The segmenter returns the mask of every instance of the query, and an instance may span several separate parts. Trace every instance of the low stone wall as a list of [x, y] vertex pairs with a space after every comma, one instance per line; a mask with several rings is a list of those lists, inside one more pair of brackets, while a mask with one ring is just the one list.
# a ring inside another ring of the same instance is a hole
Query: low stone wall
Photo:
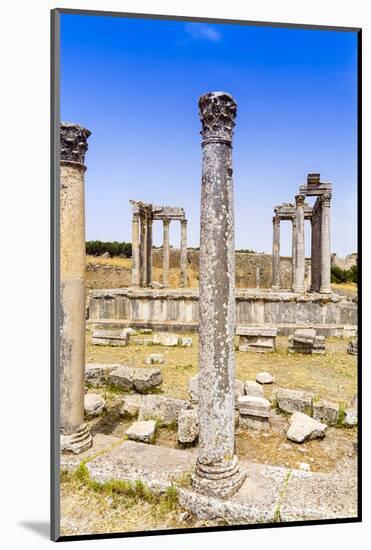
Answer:
[[[269, 254], [259, 254], [236, 252], [236, 288], [256, 288], [257, 282], [257, 267], [260, 267], [260, 284], [261, 288], [271, 288], [272, 280], [272, 256]], [[87, 263], [87, 289], [118, 288], [125, 288], [131, 286], [131, 272], [130, 268], [116, 265]], [[291, 257], [281, 257], [281, 288], [291, 289], [292, 269]], [[188, 263], [188, 272], [192, 279], [197, 281], [199, 277], [199, 250], [188, 249], [187, 253]], [[161, 282], [160, 278], [162, 273], [162, 248], [158, 248], [153, 250], [154, 281]], [[170, 269], [179, 269], [180, 263], [180, 249], [170, 248]], [[306, 259], [306, 288], [308, 288], [310, 283], [310, 259]]]
[[[337, 295], [305, 294], [297, 294], [290, 292], [277, 292], [260, 290], [236, 290], [237, 324], [249, 326], [258, 325], [276, 326], [279, 334], [289, 334], [299, 327], [315, 327], [319, 334], [350, 337], [354, 333], [357, 322], [357, 304], [353, 301]], [[112, 289], [91, 291], [89, 298], [89, 322], [98, 322], [104, 320], [139, 326], [185, 330], [197, 330], [199, 314], [198, 290], [156, 290]]]
[[335, 267], [335, 266], [340, 268], [344, 270], [348, 270], [352, 267], [356, 265], [357, 265], [358, 257], [357, 253], [353, 253], [348, 255], [344, 258], [338, 257], [336, 253], [333, 253], [331, 257], [331, 265]]

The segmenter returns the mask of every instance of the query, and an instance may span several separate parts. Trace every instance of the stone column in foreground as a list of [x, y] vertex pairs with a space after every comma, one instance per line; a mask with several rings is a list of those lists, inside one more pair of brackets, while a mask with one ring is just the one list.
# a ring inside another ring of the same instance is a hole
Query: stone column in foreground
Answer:
[[169, 230], [170, 220], [166, 218], [163, 221], [163, 284], [166, 288], [169, 283]]
[[180, 286], [184, 288], [187, 284], [187, 220], [181, 220], [181, 239], [180, 262]]
[[297, 226], [296, 217], [292, 219], [292, 291], [295, 291], [296, 285], [296, 257], [297, 235]]
[[235, 313], [235, 298], [234, 294], [235, 278], [234, 219], [232, 172], [232, 138], [237, 108], [236, 103], [230, 95], [222, 92], [212, 92], [199, 97], [199, 104], [202, 132], [203, 159], [201, 201], [200, 270], [200, 282], [199, 361], [199, 379], [198, 383], [199, 399], [198, 413], [199, 417], [199, 444], [197, 461], [192, 480], [195, 490], [205, 494], [225, 498], [231, 496], [239, 489], [245, 478], [245, 474], [240, 468], [237, 457], [234, 453], [234, 413], [235, 397], [234, 393], [235, 377], [234, 353]]
[[297, 227], [296, 248], [296, 271], [295, 292], [304, 292], [305, 288], [304, 284], [305, 272], [305, 252], [304, 229], [304, 204], [305, 196], [300, 194], [295, 196], [296, 202], [296, 223]]
[[136, 212], [133, 216], [132, 225], [132, 282], [131, 280], [133, 286], [140, 286], [140, 269], [139, 246], [139, 216]]
[[279, 290], [280, 286], [280, 220], [276, 215], [273, 219], [273, 236], [272, 259], [272, 290]]
[[331, 258], [330, 235], [330, 212], [331, 194], [327, 193], [320, 197], [321, 203], [321, 280], [320, 293], [331, 293]]
[[153, 254], [153, 243], [152, 230], [153, 222], [152, 218], [148, 216], [147, 221], [147, 251], [146, 249], [147, 255], [146, 259], [147, 261], [147, 279], [146, 283], [148, 287], [152, 287], [152, 276]]
[[60, 294], [60, 411], [61, 451], [70, 451], [78, 455], [92, 446], [92, 437], [84, 421], [85, 350], [85, 268], [86, 264], [85, 251], [84, 181], [85, 165], [85, 154], [88, 147], [87, 142], [90, 131], [76, 124], [61, 123], [60, 128]]

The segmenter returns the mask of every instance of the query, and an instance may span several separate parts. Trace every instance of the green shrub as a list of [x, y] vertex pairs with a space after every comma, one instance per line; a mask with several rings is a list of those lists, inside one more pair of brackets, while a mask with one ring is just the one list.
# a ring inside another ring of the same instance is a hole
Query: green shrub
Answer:
[[131, 243], [112, 241], [114, 242], [103, 242], [98, 240], [96, 241], [86, 241], [86, 254], [95, 256], [99, 256], [107, 252], [113, 257], [115, 256], [119, 256], [128, 258], [132, 256], [132, 245]]
[[331, 266], [331, 282], [340, 284], [349, 282], [358, 283], [358, 270], [357, 265], [353, 265], [349, 270], [344, 270], [337, 266]]

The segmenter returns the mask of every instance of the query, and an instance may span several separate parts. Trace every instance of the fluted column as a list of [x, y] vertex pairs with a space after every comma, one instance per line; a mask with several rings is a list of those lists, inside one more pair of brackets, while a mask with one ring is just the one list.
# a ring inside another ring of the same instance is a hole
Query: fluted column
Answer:
[[305, 272], [305, 251], [304, 228], [304, 205], [305, 195], [296, 195], [296, 214], [297, 234], [296, 259], [296, 271], [295, 292], [304, 292], [305, 288], [304, 284]]
[[139, 214], [135, 213], [132, 220], [132, 271], [131, 273], [132, 277], [131, 281], [133, 286], [140, 286], [140, 270], [139, 247]]
[[169, 284], [169, 266], [170, 262], [169, 255], [169, 230], [170, 220], [165, 218], [163, 221], [163, 284], [166, 288]]
[[321, 203], [321, 282], [320, 293], [331, 293], [331, 256], [330, 233], [330, 212], [331, 194], [327, 193], [320, 197]]
[[153, 243], [152, 230], [153, 220], [149, 215], [147, 218], [147, 248], [146, 252], [147, 266], [147, 272], [146, 274], [147, 278], [146, 282], [148, 287], [152, 287], [152, 275], [153, 253]]
[[180, 286], [184, 288], [187, 284], [187, 220], [181, 220], [181, 239], [180, 262]]
[[140, 286], [142, 287], [146, 286], [147, 278], [147, 217], [145, 213], [140, 216]]
[[221, 92], [213, 92], [201, 96], [199, 100], [200, 117], [202, 122], [203, 152], [201, 200], [200, 268], [199, 373], [198, 389], [199, 393], [199, 443], [197, 461], [192, 479], [195, 490], [206, 494], [225, 498], [235, 493], [244, 481], [246, 475], [240, 468], [234, 449], [235, 366], [234, 362], [235, 304], [234, 288], [235, 282], [234, 216], [232, 172], [232, 136], [237, 107], [231, 95]]
[[273, 236], [272, 259], [272, 289], [277, 291], [280, 287], [280, 220], [276, 215], [273, 219]]
[[61, 450], [78, 454], [88, 449], [92, 444], [92, 437], [84, 421], [85, 348], [85, 268], [86, 264], [85, 249], [84, 183], [85, 163], [85, 154], [88, 147], [87, 140], [90, 135], [90, 131], [76, 124], [60, 123], [60, 144], [61, 148], [60, 165], [60, 410]]
[[296, 285], [296, 257], [297, 235], [297, 226], [296, 217], [292, 219], [292, 290], [295, 291]]

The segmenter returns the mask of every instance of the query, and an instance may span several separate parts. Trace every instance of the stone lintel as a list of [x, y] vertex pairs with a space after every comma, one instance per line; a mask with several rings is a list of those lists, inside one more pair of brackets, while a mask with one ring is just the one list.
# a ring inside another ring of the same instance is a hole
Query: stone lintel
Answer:
[[236, 335], [253, 336], [272, 337], [276, 337], [277, 335], [277, 328], [273, 327], [253, 327], [241, 326], [237, 326], [236, 329]]
[[309, 185], [305, 184], [300, 186], [300, 194], [302, 194], [306, 196], [319, 196], [332, 191], [332, 185], [330, 182], [326, 183], [323, 182], [317, 185]]

